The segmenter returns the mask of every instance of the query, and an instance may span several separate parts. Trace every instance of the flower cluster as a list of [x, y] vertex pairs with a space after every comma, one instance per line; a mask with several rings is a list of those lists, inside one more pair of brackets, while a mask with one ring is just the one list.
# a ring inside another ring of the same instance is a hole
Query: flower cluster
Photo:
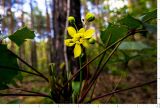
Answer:
[[[80, 56], [82, 52], [82, 45], [86, 48], [88, 48], [90, 43], [92, 44], [94, 40], [93, 37], [92, 37], [95, 32], [95, 30], [91, 29], [86, 30], [85, 28], [80, 28], [82, 29], [76, 30], [74, 27], [70, 26], [67, 28], [68, 33], [71, 37], [71, 39], [68, 39], [64, 40], [65, 45], [69, 47], [74, 46], [74, 58], [76, 58]], [[87, 13], [86, 18], [86, 19], [89, 23], [89, 21], [93, 21], [94, 19], [94, 15], [90, 13], [89, 12], [89, 16]], [[73, 24], [74, 22], [75, 24], [75, 20], [73, 16], [70, 16], [68, 19], [69, 22]]]

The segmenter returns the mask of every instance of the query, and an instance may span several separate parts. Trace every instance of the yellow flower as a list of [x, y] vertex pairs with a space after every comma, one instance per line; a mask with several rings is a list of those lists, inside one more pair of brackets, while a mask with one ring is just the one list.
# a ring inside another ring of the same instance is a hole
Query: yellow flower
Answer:
[[76, 29], [72, 27], [68, 27], [67, 30], [68, 30], [68, 34], [73, 38], [71, 39], [66, 39], [64, 42], [66, 46], [70, 47], [75, 45], [74, 50], [74, 58], [76, 58], [80, 56], [82, 52], [82, 50], [81, 45], [82, 45], [87, 48], [88, 48], [89, 44], [88, 39], [89, 41], [90, 37], [91, 39], [95, 31], [92, 29], [84, 30], [86, 29], [82, 28], [78, 31], [74, 30]]

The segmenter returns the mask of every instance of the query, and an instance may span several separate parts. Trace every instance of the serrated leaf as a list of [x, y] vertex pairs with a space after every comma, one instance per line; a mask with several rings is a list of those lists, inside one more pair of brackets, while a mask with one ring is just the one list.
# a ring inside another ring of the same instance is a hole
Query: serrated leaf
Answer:
[[154, 10], [150, 12], [149, 12], [142, 16], [142, 21], [145, 22], [149, 21], [149, 20], [157, 18], [157, 10], [158, 9]]
[[6, 45], [0, 44], [0, 85], [3, 89], [6, 83], [7, 84], [11, 82], [12, 82], [13, 78], [14, 78], [20, 73], [19, 71], [7, 68], [3, 68], [6, 67], [14, 68], [18, 69], [19, 67], [17, 62], [17, 58], [8, 50]]
[[130, 29], [135, 29], [139, 27], [140, 27], [141, 23], [142, 24], [140, 20], [136, 19], [129, 15], [127, 15], [127, 16], [120, 20], [120, 24], [125, 25]]
[[146, 49], [151, 47], [149, 46], [148, 45], [141, 42], [142, 41], [138, 41], [136, 42], [122, 42], [119, 47], [118, 49], [123, 50], [141, 50]]
[[27, 39], [34, 39], [35, 36], [34, 31], [32, 31], [25, 26], [25, 27], [22, 28], [16, 31], [16, 32], [9, 36], [9, 39], [15, 43], [17, 43], [15, 44], [19, 46], [22, 45], [26, 40]]
[[128, 31], [127, 27], [123, 25], [115, 25], [111, 24], [107, 27], [109, 28], [104, 29], [106, 30], [101, 31], [101, 35], [100, 36], [103, 43], [106, 44], [106, 43], [109, 39], [109, 44], [108, 42], [109, 45], [115, 42], [119, 39], [126, 35]]

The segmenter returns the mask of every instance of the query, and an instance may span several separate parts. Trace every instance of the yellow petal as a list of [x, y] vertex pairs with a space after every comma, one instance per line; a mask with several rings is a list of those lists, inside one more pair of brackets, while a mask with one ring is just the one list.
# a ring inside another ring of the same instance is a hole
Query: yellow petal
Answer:
[[79, 37], [83, 36], [83, 33], [78, 33], [74, 34], [75, 39], [76, 38], [81, 38]]
[[84, 40], [82, 43], [83, 46], [87, 48], [89, 47], [89, 43], [88, 40]]
[[65, 45], [71, 47], [72, 46], [76, 43], [70, 43], [67, 45]]
[[74, 34], [76, 34], [76, 32], [75, 28], [72, 27], [68, 27], [67, 30], [68, 30], [68, 34], [72, 37], [74, 37]]
[[80, 44], [75, 44], [74, 53], [74, 58], [76, 58], [80, 56], [82, 51]]
[[64, 39], [64, 44], [67, 46], [72, 46], [76, 43], [72, 42], [72, 39], [66, 39], [65, 41]]
[[86, 29], [82, 28], [77, 32], [82, 33], [86, 32], [85, 31], [85, 30]]
[[88, 29], [84, 34], [84, 38], [91, 38], [95, 31], [96, 30], [90, 29]]

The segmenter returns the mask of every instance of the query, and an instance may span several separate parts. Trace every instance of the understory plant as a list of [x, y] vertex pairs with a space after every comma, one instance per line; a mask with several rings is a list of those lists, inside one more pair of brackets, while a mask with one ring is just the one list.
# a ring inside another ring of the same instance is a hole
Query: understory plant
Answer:
[[[64, 44], [67, 48], [71, 48], [73, 51], [74, 59], [78, 61], [79, 69], [75, 72], [70, 72], [73, 70], [66, 71], [64, 75], [58, 73], [61, 73], [56, 71], [56, 63], [50, 63], [49, 66], [50, 68], [48, 76], [36, 69], [8, 48], [6, 43], [4, 43], [5, 38], [9, 39], [13, 42], [19, 47], [28, 39], [34, 39], [35, 35], [34, 32], [27, 27], [26, 26], [21, 28], [11, 35], [7, 36], [0, 35], [0, 90], [4, 90], [0, 93], [0, 97], [9, 96], [31, 96], [36, 97], [36, 96], [48, 98], [54, 103], [93, 103], [97, 100], [114, 94], [120, 92], [151, 84], [156, 82], [156, 79], [152, 81], [147, 82], [124, 89], [117, 90], [116, 88], [112, 91], [96, 97], [93, 97], [93, 93], [96, 91], [95, 86], [98, 78], [111, 58], [118, 49], [125, 49], [126, 45], [130, 48], [131, 43], [124, 43], [128, 38], [132, 38], [136, 33], [140, 33], [146, 36], [150, 30], [149, 26], [150, 22], [156, 19], [156, 15], [157, 11], [155, 10], [142, 15], [141, 19], [137, 19], [129, 15], [124, 16], [124, 17], [116, 22], [112, 22], [108, 23], [108, 26], [104, 27], [101, 31], [97, 31], [92, 28], [88, 28], [88, 23], [94, 23], [95, 17], [93, 13], [88, 13], [82, 21], [83, 27], [78, 29], [75, 18], [71, 15], [68, 19], [70, 26], [67, 27], [68, 35], [66, 39], [64, 40]], [[27, 90], [20, 87], [15, 87], [13, 83], [17, 80], [20, 80], [18, 76], [22, 75], [22, 73], [30, 74], [36, 77], [36, 76], [41, 78], [48, 83], [49, 92], [44, 93], [33, 90]], [[85, 65], [82, 61], [83, 56], [86, 55], [86, 50], [90, 49], [91, 45], [93, 49], [95, 44], [100, 44], [103, 46], [103, 50], [99, 52], [96, 56], [88, 60], [85, 60]], [[91, 74], [83, 69], [90, 66], [89, 64], [97, 60], [99, 60], [97, 65]], [[23, 69], [19, 67], [18, 62], [19, 61], [31, 69], [33, 71], [28, 71]], [[19, 90], [24, 93], [4, 93], [3, 91], [9, 89]], [[95, 32], [97, 32], [101, 35], [96, 39], [94, 38]], [[84, 72], [91, 75], [86, 79], [82, 77], [84, 77]], [[140, 43], [138, 47], [142, 46], [146, 49], [144, 43]], [[137, 47], [134, 43], [134, 48]], [[77, 78], [80, 80], [75, 80]]]

